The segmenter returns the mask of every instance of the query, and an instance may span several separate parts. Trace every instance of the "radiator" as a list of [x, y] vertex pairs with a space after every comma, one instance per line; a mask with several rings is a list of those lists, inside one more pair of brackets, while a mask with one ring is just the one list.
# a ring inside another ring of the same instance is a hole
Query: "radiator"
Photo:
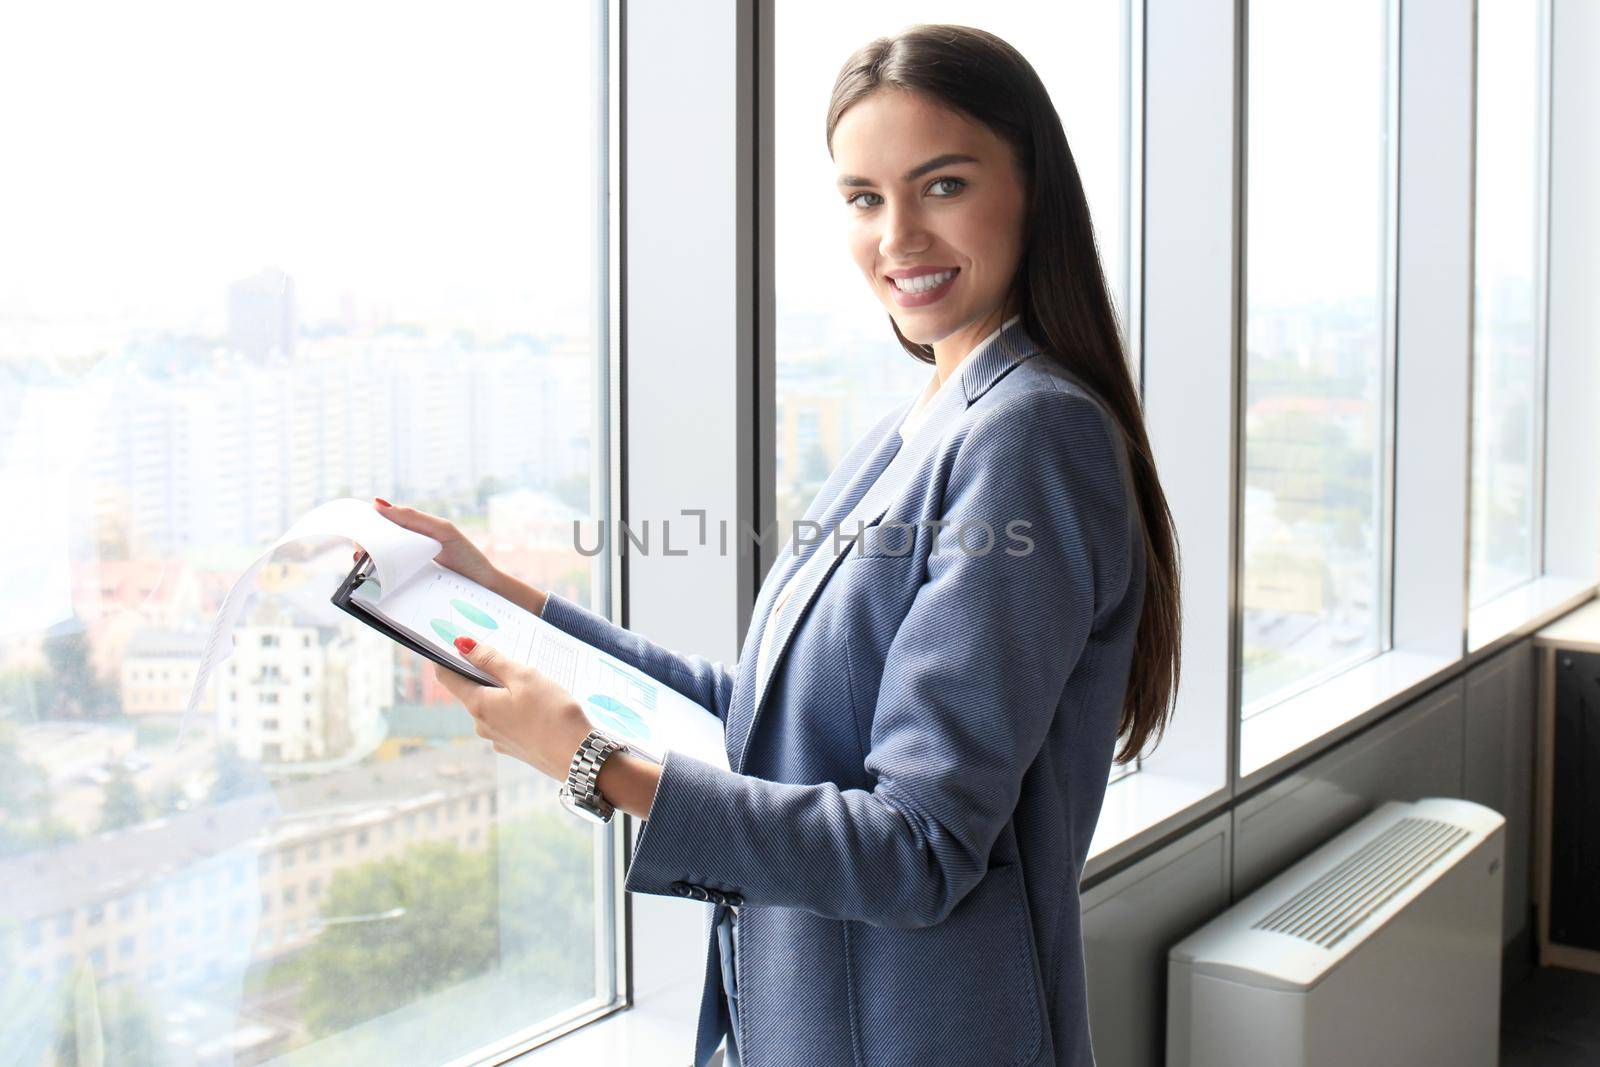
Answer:
[[1167, 1067], [1427, 1067], [1494, 1067], [1498, 1062], [1504, 819], [1488, 807], [1457, 799], [1431, 798], [1410, 803], [1388, 802], [1171, 948], [1168, 961]]

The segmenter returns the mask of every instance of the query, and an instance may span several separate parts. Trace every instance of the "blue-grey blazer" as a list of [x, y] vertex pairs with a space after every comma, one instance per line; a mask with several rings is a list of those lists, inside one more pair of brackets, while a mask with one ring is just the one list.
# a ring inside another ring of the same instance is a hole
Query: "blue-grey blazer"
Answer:
[[[1104, 795], [1144, 592], [1145, 555], [1126, 454], [1114, 419], [1088, 390], [1042, 354], [1019, 320], [973, 355], [958, 385], [935, 394], [921, 432], [936, 435], [881, 521], [906, 523], [857, 540], [789, 542], [767, 576], [736, 666], [666, 649], [554, 594], [542, 617], [699, 702], [724, 720], [731, 771], [670, 752], [625, 878], [628, 891], [692, 896], [738, 907], [739, 1046], [744, 1067], [1092, 1064], [1077, 887]], [[804, 516], [830, 533], [903, 447], [897, 430], [910, 403], [886, 415], [845, 455]], [[795, 619], [774, 634], [768, 685], [757, 687], [755, 648], [776, 588], [819, 550], [834, 556], [814, 591], [796, 589]], [[709, 936], [694, 1065], [704, 1066], [730, 1026], [717, 939]], [[985, 525], [994, 533], [992, 550], [982, 553]]]

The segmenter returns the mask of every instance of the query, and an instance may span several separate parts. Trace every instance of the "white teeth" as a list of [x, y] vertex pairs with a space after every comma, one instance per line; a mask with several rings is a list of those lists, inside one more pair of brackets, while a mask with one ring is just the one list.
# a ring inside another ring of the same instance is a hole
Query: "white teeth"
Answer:
[[909, 279], [891, 279], [896, 287], [902, 291], [913, 293], [921, 292], [938, 287], [955, 275], [954, 269], [934, 274], [924, 275]]

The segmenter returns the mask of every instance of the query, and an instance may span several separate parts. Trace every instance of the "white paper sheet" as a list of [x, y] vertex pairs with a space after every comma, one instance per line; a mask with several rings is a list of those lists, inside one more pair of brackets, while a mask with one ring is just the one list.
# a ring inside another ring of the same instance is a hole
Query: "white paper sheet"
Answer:
[[[291, 541], [313, 537], [344, 537], [358, 544], [372, 557], [380, 590], [375, 606], [391, 621], [450, 657], [460, 658], [452, 642], [459, 633], [471, 636], [552, 677], [573, 695], [595, 726], [660, 758], [671, 748], [723, 767], [728, 767], [722, 723], [713, 713], [617, 659], [577, 639], [478, 584], [432, 561], [442, 547], [436, 540], [403, 528], [378, 514], [368, 501], [346, 498], [325, 503], [303, 516], [244, 572], [224, 600], [207, 641], [185, 719], [197, 708], [211, 672], [232, 650], [232, 633], [260, 569], [276, 550]], [[363, 587], [354, 597], [374, 604], [371, 594]]]
[[[430, 561], [400, 588], [382, 595], [376, 605], [387, 619], [446, 655], [462, 659], [453, 644], [456, 637], [466, 635], [546, 674], [573, 695], [594, 725], [661, 758], [668, 748], [727, 767], [722, 724], [710, 711], [617, 659], [572, 636], [473, 581]], [[361, 588], [354, 597], [371, 603], [371, 596]]]

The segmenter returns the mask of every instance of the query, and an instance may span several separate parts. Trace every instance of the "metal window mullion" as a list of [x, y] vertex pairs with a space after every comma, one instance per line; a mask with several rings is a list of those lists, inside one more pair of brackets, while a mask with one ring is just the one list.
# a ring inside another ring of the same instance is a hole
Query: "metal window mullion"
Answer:
[[1379, 616], [1377, 622], [1377, 656], [1394, 649], [1394, 617], [1396, 509], [1396, 426], [1398, 397], [1397, 378], [1400, 284], [1399, 267], [1400, 182], [1402, 66], [1400, 0], [1388, 0], [1386, 11], [1385, 111], [1386, 133], [1383, 253], [1384, 265], [1383, 347], [1380, 370], [1382, 385], [1379, 477], [1381, 482], [1375, 495], [1381, 506], [1375, 520], [1379, 525], [1377, 540], [1380, 554], [1377, 569]]
[[[605, 506], [602, 516], [614, 519], [612, 528], [626, 519], [626, 241], [624, 199], [626, 187], [626, 0], [597, 0], [595, 79], [598, 92], [597, 110], [602, 135], [596, 138], [596, 172], [600, 178], [596, 222], [604, 228], [603, 261], [596, 273], [597, 299], [604, 323], [603, 343], [597, 345], [596, 380], [605, 402], [594, 405], [609, 422], [591, 441], [605, 441], [605, 454], [591, 459], [602, 483], [591, 497]], [[609, 876], [599, 898], [610, 901], [607, 918], [612, 972], [609, 991], [597, 989], [597, 995], [633, 1003], [632, 901], [624, 889], [626, 867], [636, 829], [627, 813], [605, 827], [604, 853], [599, 861]], [[628, 614], [626, 556], [613, 561], [608, 553], [597, 553], [596, 560], [602, 567], [596, 603], [608, 605], [613, 617], [625, 625]], [[602, 946], [597, 942], [597, 960], [603, 957]]]
[[1538, 7], [1538, 66], [1537, 163], [1536, 274], [1535, 371], [1531, 460], [1535, 468], [1530, 472], [1529, 485], [1537, 488], [1537, 499], [1531, 506], [1532, 580], [1546, 573], [1545, 528], [1546, 524], [1548, 427], [1549, 282], [1552, 125], [1553, 33], [1554, 14], [1551, 0], [1540, 0]]

